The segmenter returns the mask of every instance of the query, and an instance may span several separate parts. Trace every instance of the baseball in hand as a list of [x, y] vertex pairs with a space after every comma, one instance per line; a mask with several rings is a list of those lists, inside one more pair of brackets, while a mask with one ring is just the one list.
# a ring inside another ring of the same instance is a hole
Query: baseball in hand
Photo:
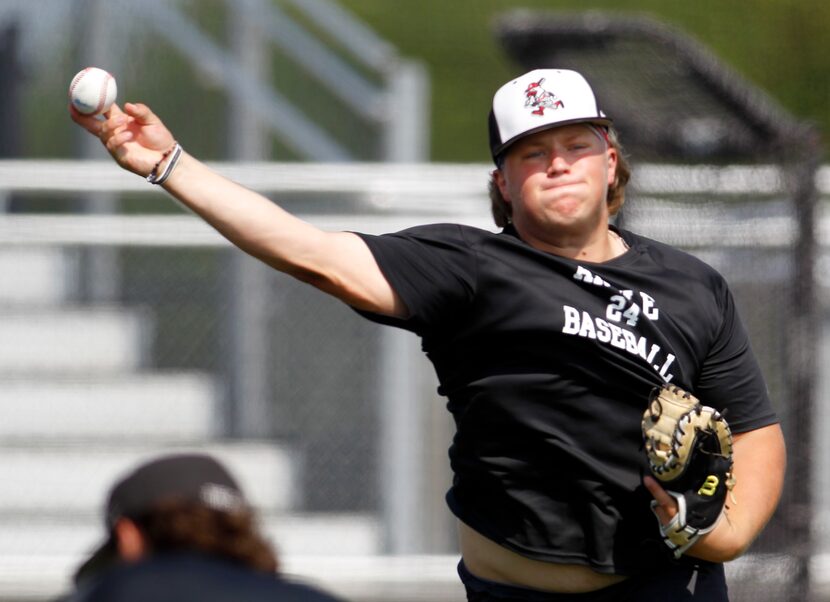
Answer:
[[88, 67], [76, 74], [70, 83], [69, 92], [70, 101], [78, 112], [88, 115], [97, 115], [107, 111], [116, 99], [117, 89], [115, 78], [105, 70], [94, 67]]

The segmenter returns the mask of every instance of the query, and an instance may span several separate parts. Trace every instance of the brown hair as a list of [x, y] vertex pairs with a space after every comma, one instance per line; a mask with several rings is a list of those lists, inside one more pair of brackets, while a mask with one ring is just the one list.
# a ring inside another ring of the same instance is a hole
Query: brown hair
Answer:
[[278, 560], [272, 547], [258, 531], [254, 512], [249, 509], [227, 511], [210, 508], [197, 502], [181, 500], [169, 500], [154, 505], [152, 511], [134, 520], [147, 539], [152, 553], [170, 551], [196, 551], [224, 558], [256, 570], [273, 573], [278, 570]]
[[[625, 187], [631, 177], [631, 170], [625, 155], [616, 130], [612, 127], [608, 127], [608, 141], [610, 146], [616, 150], [618, 156], [614, 183], [608, 189], [607, 202], [610, 215], [616, 215], [624, 204], [625, 196]], [[512, 207], [503, 197], [495, 179], [494, 171], [490, 179], [488, 189], [491, 202], [491, 211], [497, 226], [504, 227], [511, 222]]]

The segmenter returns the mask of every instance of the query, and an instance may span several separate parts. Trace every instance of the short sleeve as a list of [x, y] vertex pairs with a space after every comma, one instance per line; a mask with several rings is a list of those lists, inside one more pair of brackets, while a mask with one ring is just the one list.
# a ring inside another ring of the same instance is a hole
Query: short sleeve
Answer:
[[396, 233], [377, 236], [358, 233], [368, 246], [384, 275], [406, 306], [409, 314], [408, 319], [398, 319], [363, 311], [357, 312], [365, 317], [379, 323], [400, 327], [423, 335], [458, 316], [473, 300], [476, 288], [476, 252], [463, 233], [463, 226], [455, 224], [439, 224], [413, 228]]
[[751, 347], [748, 335], [740, 318], [734, 299], [725, 282], [722, 282], [718, 293], [723, 317], [720, 329], [709, 352], [704, 360], [695, 392], [704, 404], [714, 407], [723, 412], [732, 430], [737, 433], [744, 432], [772, 424], [778, 421], [769, 398], [768, 390], [756, 357]]

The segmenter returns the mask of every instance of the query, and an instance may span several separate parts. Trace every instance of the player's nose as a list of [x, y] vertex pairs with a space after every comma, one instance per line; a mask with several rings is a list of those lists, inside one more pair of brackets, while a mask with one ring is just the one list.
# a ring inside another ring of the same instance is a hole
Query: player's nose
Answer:
[[567, 171], [569, 165], [563, 156], [558, 153], [553, 152], [550, 157], [550, 161], [548, 165], [547, 172], [549, 176], [555, 175]]

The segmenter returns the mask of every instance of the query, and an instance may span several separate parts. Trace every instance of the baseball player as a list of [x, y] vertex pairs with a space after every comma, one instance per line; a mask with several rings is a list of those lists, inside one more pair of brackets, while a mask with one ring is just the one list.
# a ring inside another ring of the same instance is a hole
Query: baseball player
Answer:
[[[784, 441], [762, 377], [726, 282], [715, 270], [687, 254], [608, 224], [623, 202], [629, 170], [610, 118], [600, 110], [590, 85], [578, 72], [541, 68], [510, 81], [495, 93], [490, 119], [490, 148], [496, 166], [491, 181], [492, 211], [500, 233], [459, 225], [427, 225], [383, 236], [323, 232], [285, 212], [269, 200], [223, 178], [183, 151], [164, 124], [143, 104], [116, 105], [102, 122], [73, 113], [73, 119], [99, 138], [121, 166], [159, 184], [244, 251], [336, 297], [370, 319], [420, 334], [458, 428], [449, 452], [455, 479], [446, 500], [458, 519], [462, 560], [458, 568], [470, 600], [599, 601], [728, 600], [722, 563], [742, 555], [766, 524], [780, 498], [785, 464]], [[528, 103], [528, 89], [539, 95], [538, 82], [556, 103]]]

